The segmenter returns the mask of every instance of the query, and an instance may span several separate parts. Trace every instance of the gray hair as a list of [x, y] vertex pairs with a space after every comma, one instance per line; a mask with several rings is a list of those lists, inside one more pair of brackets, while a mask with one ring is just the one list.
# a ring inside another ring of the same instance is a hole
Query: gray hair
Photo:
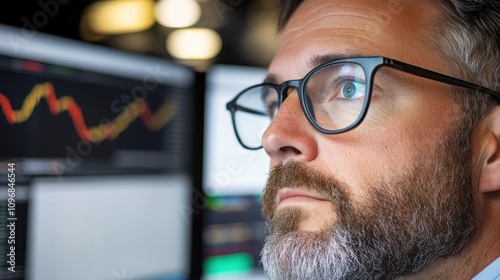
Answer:
[[445, 18], [441, 22], [442, 26], [439, 31], [440, 35], [436, 38], [440, 45], [443, 52], [451, 61], [458, 76], [469, 81], [489, 88], [498, 91], [500, 90], [500, 1], [492, 0], [478, 0], [474, 1], [464, 0], [437, 0], [444, 9]]
[[[462, 79], [500, 92], [500, 1], [494, 0], [437, 0], [443, 8], [444, 16], [439, 22], [439, 26], [435, 30], [434, 36], [437, 47], [449, 61], [454, 75]], [[462, 97], [456, 100], [461, 106], [461, 119], [472, 129], [479, 119], [491, 112], [498, 102], [488, 95], [461, 89], [455, 92]]]

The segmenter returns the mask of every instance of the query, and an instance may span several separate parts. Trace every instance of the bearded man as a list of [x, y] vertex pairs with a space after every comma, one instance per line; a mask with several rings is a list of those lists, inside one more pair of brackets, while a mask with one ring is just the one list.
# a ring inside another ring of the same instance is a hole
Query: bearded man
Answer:
[[228, 103], [240, 144], [249, 149], [264, 148], [271, 160], [271, 171], [262, 199], [262, 207], [270, 232], [262, 253], [262, 262], [268, 278], [275, 280], [373, 279], [500, 279], [500, 1], [432, 0], [415, 1], [401, 0], [376, 1], [360, 0], [284, 0], [279, 3], [280, 42], [264, 83], [246, 89]]

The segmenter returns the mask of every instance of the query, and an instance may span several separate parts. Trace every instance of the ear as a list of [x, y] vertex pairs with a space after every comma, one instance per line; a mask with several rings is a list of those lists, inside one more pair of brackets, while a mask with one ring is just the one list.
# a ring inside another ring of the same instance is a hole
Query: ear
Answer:
[[500, 106], [499, 106], [486, 118], [483, 128], [485, 130], [481, 140], [481, 152], [482, 154], [480, 163], [481, 167], [479, 176], [479, 191], [482, 193], [500, 191]]

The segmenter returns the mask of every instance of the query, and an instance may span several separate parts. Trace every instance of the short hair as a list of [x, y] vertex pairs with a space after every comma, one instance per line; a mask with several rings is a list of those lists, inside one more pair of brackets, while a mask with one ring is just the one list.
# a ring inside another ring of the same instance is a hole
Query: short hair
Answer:
[[[438, 20], [438, 25], [434, 30], [432, 37], [437, 45], [436, 46], [449, 61], [453, 75], [467, 81], [495, 90], [500, 92], [500, 2], [495, 0], [437, 0], [444, 10], [444, 16]], [[479, 120], [493, 110], [500, 103], [489, 95], [475, 93], [470, 90], [459, 89], [454, 91], [460, 96], [456, 99], [461, 108], [461, 121], [467, 123], [471, 130]]]
[[277, 26], [279, 31], [283, 30], [284, 27], [292, 15], [298, 7], [303, 1], [304, 0], [278, 0], [277, 3], [277, 8], [276, 12], [277, 20]]
[[[494, 0], [436, 0], [442, 8], [443, 16], [435, 22], [436, 28], [432, 30], [430, 35], [434, 42], [436, 49], [446, 57], [450, 64], [453, 76], [500, 92], [500, 1]], [[456, 100], [461, 110], [461, 121], [466, 122], [470, 132], [478, 121], [493, 110], [499, 104], [498, 100], [486, 94], [476, 93], [463, 89], [452, 89], [458, 95]], [[277, 0], [277, 18], [278, 30], [281, 31], [303, 0]]]

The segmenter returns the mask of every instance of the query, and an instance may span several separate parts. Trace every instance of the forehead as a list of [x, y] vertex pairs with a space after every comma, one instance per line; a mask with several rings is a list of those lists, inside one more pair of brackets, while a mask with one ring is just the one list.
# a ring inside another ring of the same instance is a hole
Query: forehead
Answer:
[[312, 68], [309, 62], [314, 56], [329, 55], [348, 56], [357, 55], [382, 55], [442, 72], [445, 71], [439, 53], [430, 42], [431, 32], [436, 25], [436, 20], [440, 14], [440, 9], [436, 1], [383, 0], [379, 1], [365, 0], [305, 0], [294, 13], [282, 33], [275, 57], [269, 68], [271, 74], [284, 79], [300, 78]]

